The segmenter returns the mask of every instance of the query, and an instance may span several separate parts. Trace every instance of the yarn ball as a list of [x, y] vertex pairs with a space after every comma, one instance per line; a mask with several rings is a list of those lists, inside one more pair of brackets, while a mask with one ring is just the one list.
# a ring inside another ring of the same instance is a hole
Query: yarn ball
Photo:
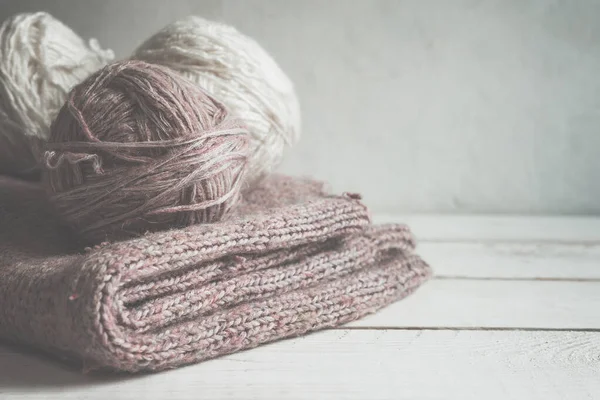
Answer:
[[230, 26], [196, 17], [190, 16], [172, 23], [151, 37], [134, 52], [132, 58], [167, 66], [177, 71], [198, 84], [210, 94], [223, 102], [235, 116], [244, 119], [251, 135], [249, 165], [247, 178], [250, 184], [262, 177], [280, 163], [284, 150], [298, 141], [300, 133], [300, 113], [298, 99], [291, 81], [266, 51], [256, 42]]
[[84, 238], [91, 242], [111, 241], [133, 237], [148, 232], [220, 220], [238, 200], [248, 155], [248, 131], [239, 120], [229, 117], [225, 106], [207, 94], [196, 85], [167, 68], [138, 61], [126, 61], [110, 64], [91, 76], [72, 90], [53, 124], [45, 149], [43, 180], [55, 209]]
[[46, 12], [18, 14], [8, 19], [0, 26], [0, 173], [13, 174], [25, 174], [36, 169], [36, 143], [48, 137], [51, 122], [64, 102], [68, 92], [72, 87], [109, 62], [114, 56], [111, 50], [102, 50], [95, 39], [86, 42], [68, 27]]

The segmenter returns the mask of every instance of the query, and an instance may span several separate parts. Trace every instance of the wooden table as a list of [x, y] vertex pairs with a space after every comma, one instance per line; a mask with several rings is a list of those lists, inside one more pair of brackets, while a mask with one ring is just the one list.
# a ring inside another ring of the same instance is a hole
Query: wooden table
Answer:
[[436, 277], [408, 298], [370, 317], [350, 325], [268, 345], [201, 364], [153, 375], [101, 378], [86, 376], [52, 360], [10, 348], [0, 347], [0, 399], [59, 399], [343, 399], [600, 399], [600, 218], [466, 217], [436, 216], [380, 217], [377, 221], [401, 221], [409, 223], [420, 240], [418, 251], [435, 269]]

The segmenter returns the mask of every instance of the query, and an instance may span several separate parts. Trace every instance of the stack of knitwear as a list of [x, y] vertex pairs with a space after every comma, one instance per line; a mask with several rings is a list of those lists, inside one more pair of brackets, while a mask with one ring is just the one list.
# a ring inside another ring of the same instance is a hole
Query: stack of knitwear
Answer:
[[75, 236], [54, 217], [40, 188], [33, 184], [0, 177], [0, 339], [31, 345], [64, 358], [79, 360], [90, 369], [103, 368], [130, 371], [160, 370], [197, 362], [257, 346], [268, 342], [346, 323], [358, 319], [408, 295], [430, 276], [430, 268], [414, 251], [415, 244], [409, 229], [403, 225], [371, 225], [367, 210], [356, 194], [338, 196], [325, 193], [321, 183], [273, 175], [250, 192], [229, 218], [220, 222], [149, 234], [136, 239], [84, 248]]

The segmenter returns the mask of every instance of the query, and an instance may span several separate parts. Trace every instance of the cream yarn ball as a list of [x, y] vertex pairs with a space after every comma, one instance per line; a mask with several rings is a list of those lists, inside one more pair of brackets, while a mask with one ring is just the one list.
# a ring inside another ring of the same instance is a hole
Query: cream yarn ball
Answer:
[[113, 52], [109, 50], [102, 50], [96, 40], [92, 39], [87, 43], [68, 27], [46, 12], [18, 14], [6, 20], [0, 27], [0, 173], [25, 174], [36, 169], [37, 153], [35, 149], [39, 141], [48, 138], [51, 123], [63, 104], [71, 88], [105, 65], [114, 58]]
[[268, 53], [255, 41], [230, 26], [198, 17], [190, 16], [172, 23], [151, 37], [134, 52], [132, 58], [163, 65], [172, 68], [198, 84], [210, 94], [224, 103], [229, 109], [232, 116], [240, 118], [245, 122], [251, 135], [251, 153], [248, 163], [247, 182], [252, 183], [273, 169], [280, 161], [285, 148], [296, 143], [300, 134], [300, 113], [298, 100], [292, 83]]

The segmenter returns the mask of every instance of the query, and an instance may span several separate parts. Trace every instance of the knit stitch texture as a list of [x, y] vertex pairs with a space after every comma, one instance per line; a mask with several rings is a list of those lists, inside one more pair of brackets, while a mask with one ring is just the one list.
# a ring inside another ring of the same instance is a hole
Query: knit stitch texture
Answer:
[[231, 217], [219, 223], [194, 225], [183, 229], [152, 233], [137, 239], [100, 245], [83, 251], [75, 236], [54, 217], [36, 185], [0, 177], [0, 338], [33, 346], [62, 356], [84, 361], [88, 368], [106, 368], [129, 371], [160, 370], [192, 363], [249, 348], [268, 342], [350, 322], [408, 295], [430, 276], [430, 268], [414, 251], [415, 243], [411, 233], [405, 225], [371, 226], [366, 208], [355, 195], [334, 196], [324, 193], [320, 183], [274, 175], [248, 194]]

